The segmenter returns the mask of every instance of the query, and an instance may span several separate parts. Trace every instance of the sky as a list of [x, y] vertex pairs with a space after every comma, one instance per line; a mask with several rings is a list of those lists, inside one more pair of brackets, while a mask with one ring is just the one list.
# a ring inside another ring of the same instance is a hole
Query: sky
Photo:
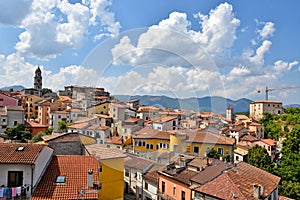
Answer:
[[300, 103], [300, 89], [281, 89], [292, 86], [300, 86], [300, 16], [298, 0], [277, 1], [265, 0], [238, 1], [196, 0], [183, 1], [175, 0], [118, 0], [14, 0], [1, 0], [0, 5], [0, 87], [19, 85], [29, 88], [33, 87], [34, 72], [39, 65], [43, 76], [43, 87], [50, 88], [54, 91], [63, 90], [64, 86], [75, 85], [103, 87], [113, 95], [119, 94], [136, 95], [163, 95], [178, 98], [213, 96], [221, 96], [235, 100], [242, 98], [248, 98], [252, 100], [260, 100], [265, 98], [264, 87], [280, 89], [269, 92], [269, 99], [281, 101], [285, 104]]

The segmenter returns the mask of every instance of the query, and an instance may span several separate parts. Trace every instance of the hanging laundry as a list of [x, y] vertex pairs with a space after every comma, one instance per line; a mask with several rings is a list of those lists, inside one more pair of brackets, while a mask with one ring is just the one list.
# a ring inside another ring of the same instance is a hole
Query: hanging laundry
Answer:
[[16, 188], [14, 186], [12, 189], [12, 197], [16, 197], [17, 193]]
[[5, 188], [0, 188], [0, 198], [2, 198], [4, 194], [2, 193], [4, 192], [3, 189]]
[[16, 190], [17, 195], [20, 196], [21, 194], [21, 187], [17, 187]]

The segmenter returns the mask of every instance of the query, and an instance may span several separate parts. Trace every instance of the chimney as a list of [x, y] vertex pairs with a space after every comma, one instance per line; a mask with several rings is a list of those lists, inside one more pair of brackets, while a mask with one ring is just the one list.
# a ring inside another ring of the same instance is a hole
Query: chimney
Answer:
[[93, 170], [91, 169], [89, 169], [87, 175], [87, 188], [93, 188], [94, 176]]
[[253, 196], [255, 199], [259, 199], [260, 197], [261, 192], [260, 189], [261, 189], [260, 186], [261, 185], [255, 184], [253, 186]]

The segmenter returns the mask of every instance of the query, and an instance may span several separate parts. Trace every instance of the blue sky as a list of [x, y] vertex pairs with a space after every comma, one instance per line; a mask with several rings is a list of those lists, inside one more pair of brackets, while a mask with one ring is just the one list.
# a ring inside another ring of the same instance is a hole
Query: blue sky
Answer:
[[[264, 99], [265, 95], [256, 91], [265, 87], [278, 88], [293, 86], [300, 86], [300, 37], [300, 24], [299, 1], [268, 0], [232, 1], [192, 0], [188, 1], [154, 0], [150, 1], [132, 0], [113, 1], [99, 0], [58, 0], [54, 1], [40, 0], [1, 0], [0, 6], [0, 86], [21, 85], [32, 88], [34, 71], [39, 64], [43, 73], [43, 86], [55, 90], [63, 89], [67, 85], [85, 85], [103, 87], [113, 94], [127, 94], [132, 95], [141, 94], [164, 95], [183, 98], [216, 95], [233, 99], [246, 98], [254, 100]], [[284, 104], [299, 103], [300, 89], [270, 91], [269, 99], [283, 101]]]

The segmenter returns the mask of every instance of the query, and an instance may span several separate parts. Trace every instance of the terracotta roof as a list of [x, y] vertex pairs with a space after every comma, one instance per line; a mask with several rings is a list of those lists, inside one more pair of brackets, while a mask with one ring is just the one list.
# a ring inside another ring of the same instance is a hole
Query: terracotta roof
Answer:
[[271, 139], [262, 139], [261, 141], [271, 146], [275, 146], [276, 145], [276, 141]]
[[244, 115], [240, 115], [236, 114], [235, 117], [241, 120], [250, 120], [250, 118], [248, 116]]
[[137, 122], [141, 119], [137, 118], [129, 118], [129, 119], [122, 121], [125, 122]]
[[139, 170], [143, 170], [151, 165], [153, 165], [153, 162], [149, 160], [133, 156], [129, 156], [125, 158], [124, 162], [124, 166], [128, 168], [133, 168]]
[[78, 133], [70, 132], [66, 132], [64, 133], [60, 133], [56, 134], [48, 135], [43, 136], [42, 139], [46, 142], [48, 142], [52, 140], [57, 139], [64, 136], [71, 134], [76, 134]]
[[247, 141], [252, 142], [260, 140], [259, 139], [253, 136], [249, 135], [245, 135], [241, 137], [240, 140], [241, 141]]
[[[60, 156], [54, 156], [45, 173], [37, 187], [34, 192], [31, 198], [32, 200], [65, 199], [82, 199], [80, 198], [89, 199], [98, 199], [98, 191], [91, 188], [87, 189], [87, 175], [89, 170], [93, 170], [94, 176], [93, 174], [94, 183], [98, 183], [99, 179], [98, 169], [99, 165], [98, 160], [91, 156], [77, 156], [73, 155], [67, 156], [62, 155]], [[66, 180], [65, 183], [55, 184], [56, 176], [65, 176]], [[81, 186], [82, 186], [86, 193], [80, 197], [78, 193]]]
[[[235, 188], [235, 195], [240, 196], [240, 199], [245, 199], [254, 200], [253, 193], [253, 185], [256, 184], [264, 186], [264, 193], [266, 197], [270, 195], [278, 186], [280, 178], [267, 172], [253, 166], [244, 162], [239, 162], [236, 167], [231, 168], [230, 170], [212, 181], [196, 189], [198, 191], [212, 195], [217, 195], [217, 197], [224, 199], [231, 199], [232, 195], [232, 190], [229, 188]], [[218, 192], [221, 188], [225, 188], [224, 189], [223, 193]]]
[[277, 188], [280, 180], [280, 177], [274, 175], [262, 170], [244, 162], [239, 162], [236, 167], [227, 172], [229, 173], [228, 174], [231, 179], [240, 189], [248, 199], [253, 199], [253, 184], [259, 184], [264, 186], [266, 196], [267, 196]]
[[238, 188], [230, 179], [226, 173], [223, 174], [215, 179], [215, 180], [205, 184], [204, 185], [197, 188], [194, 190], [196, 191], [207, 194], [211, 196], [221, 198], [219, 199], [224, 199], [228, 200], [232, 199], [247, 200], [247, 198], [242, 194]]
[[165, 123], [173, 120], [177, 118], [177, 116], [169, 116], [161, 118], [153, 119], [153, 123]]
[[112, 117], [108, 115], [100, 114], [96, 114], [94, 115], [100, 118], [111, 119]]
[[99, 144], [90, 144], [92, 145], [87, 145], [85, 146], [89, 154], [93, 156], [98, 158], [100, 160], [112, 159], [121, 158], [125, 158], [126, 156], [122, 150], [115, 148], [108, 148], [103, 146]]
[[78, 123], [68, 126], [68, 128], [73, 129], [82, 129], [87, 127], [88, 126], [90, 125], [87, 123], [83, 123], [85, 122], [81, 123]]
[[122, 145], [124, 141], [122, 141], [122, 137], [120, 136], [114, 136], [110, 139], [107, 139], [105, 143], [110, 143], [118, 145]]
[[146, 112], [144, 113], [151, 112], [158, 112], [159, 110], [159, 108], [152, 106], [141, 106], [138, 108], [138, 112]]
[[47, 125], [40, 124], [38, 123], [33, 121], [27, 120], [25, 122], [27, 126], [31, 127], [35, 127], [46, 128], [49, 126]]
[[209, 166], [205, 167], [203, 171], [198, 172], [198, 174], [191, 178], [191, 181], [201, 184], [201, 185], [206, 183], [210, 181], [221, 174], [226, 168], [226, 164], [223, 162], [219, 160], [215, 160], [209, 159], [211, 163]]
[[283, 103], [279, 101], [269, 100], [257, 100], [259, 101], [252, 102], [249, 104], [262, 103], [272, 103], [281, 104]]
[[234, 145], [235, 141], [235, 139], [234, 138], [230, 138], [223, 135], [214, 133], [206, 132], [188, 132], [188, 139], [184, 142], [193, 143], [202, 143], [217, 144], [230, 145]]
[[[178, 169], [171, 169], [171, 171], [167, 170], [162, 171], [158, 171], [158, 173], [164, 175], [168, 175], [168, 177], [185, 184], [188, 185], [190, 185], [190, 179], [198, 173], [199, 172], [191, 171], [193, 170], [183, 169], [181, 172], [179, 169], [179, 172], [177, 171]], [[170, 175], [173, 173], [174, 173], [174, 175]]]
[[294, 199], [282, 196], [278, 196], [278, 200], [294, 200]]
[[133, 133], [137, 135], [142, 135], [153, 134], [159, 131], [154, 129], [148, 128], [143, 128], [140, 130]]
[[263, 124], [255, 123], [256, 122], [252, 122], [248, 125], [251, 126], [263, 126]]
[[133, 138], [135, 139], [155, 139], [170, 140], [170, 135], [173, 133], [158, 131], [154, 132], [148, 134], [138, 135]]
[[[34, 164], [40, 153], [45, 146], [40, 144], [36, 144], [18, 143], [0, 143], [0, 163], [4, 163], [25, 164]], [[24, 147], [24, 149], [21, 148]]]

